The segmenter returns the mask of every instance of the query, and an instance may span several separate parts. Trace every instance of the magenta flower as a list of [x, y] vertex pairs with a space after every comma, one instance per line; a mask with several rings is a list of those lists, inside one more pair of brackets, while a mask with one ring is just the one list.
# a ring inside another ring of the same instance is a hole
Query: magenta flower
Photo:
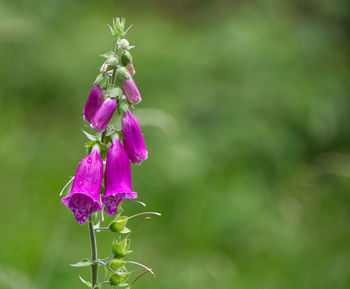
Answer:
[[100, 192], [102, 184], [103, 172], [103, 163], [99, 153], [99, 148], [96, 144], [93, 148], [90, 154], [81, 161], [75, 176], [70, 194], [61, 200], [63, 204], [70, 208], [79, 224], [83, 224], [91, 214], [98, 210], [102, 210], [102, 206], [100, 202]]
[[124, 137], [123, 140], [124, 146], [127, 153], [131, 162], [139, 164], [148, 158], [148, 153], [143, 137], [140, 127], [137, 120], [133, 114], [128, 110], [123, 114], [122, 121], [122, 132]]
[[100, 107], [104, 101], [104, 94], [105, 94], [103, 89], [101, 89], [99, 85], [96, 85], [92, 90], [87, 100], [84, 111], [84, 119], [89, 122], [91, 122], [92, 121], [95, 114]]
[[116, 214], [118, 206], [121, 201], [126, 198], [133, 199], [137, 198], [137, 193], [131, 190], [131, 171], [129, 159], [127, 154], [118, 137], [114, 136], [113, 143], [108, 152], [106, 161], [105, 176], [105, 193], [102, 198], [102, 202], [106, 207], [107, 212], [110, 216]]
[[122, 83], [122, 88], [125, 95], [127, 99], [130, 103], [136, 104], [140, 102], [141, 102], [142, 99], [138, 89], [132, 77], [130, 76], [129, 80], [127, 77]]
[[103, 103], [94, 116], [90, 126], [96, 130], [101, 131], [102, 131], [106, 128], [110, 121], [112, 117], [117, 106], [117, 100], [114, 98], [107, 98]]

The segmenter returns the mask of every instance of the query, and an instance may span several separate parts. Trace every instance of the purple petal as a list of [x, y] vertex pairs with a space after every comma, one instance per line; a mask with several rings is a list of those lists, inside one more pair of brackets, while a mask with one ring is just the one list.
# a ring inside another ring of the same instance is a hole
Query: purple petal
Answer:
[[102, 210], [102, 207], [100, 203], [92, 198], [93, 197], [80, 193], [76, 193], [72, 195], [70, 195], [62, 199], [62, 203], [69, 207], [72, 211], [75, 217], [79, 224], [83, 224], [91, 214], [99, 210]]
[[100, 107], [104, 101], [104, 90], [102, 89], [97, 85], [92, 90], [87, 100], [84, 111], [84, 119], [89, 122], [91, 122], [92, 121], [95, 114]]
[[148, 152], [144, 140], [140, 127], [137, 120], [134, 115], [133, 116], [129, 110], [124, 113], [122, 120], [122, 132], [124, 137], [123, 141], [126, 152], [127, 151], [129, 158], [132, 163], [140, 164], [140, 163], [148, 158]]
[[110, 121], [114, 113], [117, 106], [117, 100], [114, 98], [107, 98], [103, 103], [96, 113], [91, 123], [91, 127], [95, 129], [95, 130], [102, 131], [106, 128]]
[[137, 193], [133, 191], [131, 191], [133, 192], [112, 194], [108, 196], [103, 198], [102, 201], [106, 207], [106, 210], [109, 215], [115, 215], [117, 211], [117, 209], [121, 201], [125, 199], [125, 198], [130, 199], [136, 199], [137, 197]]

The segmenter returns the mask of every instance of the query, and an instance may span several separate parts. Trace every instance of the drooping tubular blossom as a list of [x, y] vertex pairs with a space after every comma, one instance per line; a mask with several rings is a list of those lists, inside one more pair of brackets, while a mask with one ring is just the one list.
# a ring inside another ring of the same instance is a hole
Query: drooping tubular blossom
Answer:
[[96, 85], [92, 90], [87, 100], [84, 111], [84, 119], [89, 122], [91, 122], [92, 121], [95, 114], [99, 108], [100, 108], [104, 101], [104, 94], [105, 94], [103, 89], [101, 89], [99, 85]]
[[123, 67], [121, 67], [117, 69], [117, 77], [119, 82], [120, 82], [125, 96], [129, 102], [135, 104], [139, 103], [142, 99], [138, 89], [133, 79], [128, 71]]
[[126, 198], [133, 199], [137, 198], [137, 193], [131, 190], [131, 171], [129, 159], [127, 154], [118, 137], [113, 135], [113, 143], [109, 149], [106, 160], [105, 177], [105, 193], [102, 197], [102, 201], [106, 208], [108, 214], [112, 215], [116, 214], [118, 206], [121, 201]]
[[140, 127], [136, 118], [128, 109], [123, 115], [122, 120], [122, 132], [124, 137], [123, 140], [124, 146], [129, 158], [132, 163], [140, 164], [140, 163], [148, 158], [148, 153], [143, 137]]
[[95, 145], [90, 154], [81, 161], [77, 170], [75, 176], [70, 194], [62, 199], [62, 203], [72, 210], [76, 219], [79, 224], [83, 224], [91, 214], [98, 210], [102, 210], [102, 206], [100, 202], [100, 192], [102, 184], [103, 172], [103, 163], [99, 151], [98, 145]]
[[142, 99], [138, 89], [131, 75], [129, 79], [125, 79], [123, 83], [122, 84], [122, 88], [125, 95], [129, 102], [135, 104], [139, 103]]
[[94, 116], [90, 126], [96, 130], [101, 131], [105, 130], [111, 119], [117, 106], [117, 102], [116, 98], [112, 98], [108, 97], [103, 103]]

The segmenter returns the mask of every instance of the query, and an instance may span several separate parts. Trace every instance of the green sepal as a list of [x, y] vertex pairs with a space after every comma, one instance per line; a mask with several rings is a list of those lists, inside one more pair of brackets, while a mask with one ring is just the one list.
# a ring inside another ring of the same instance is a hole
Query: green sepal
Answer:
[[94, 145], [97, 144], [99, 145], [100, 149], [100, 155], [103, 160], [105, 160], [107, 155], [108, 150], [108, 146], [100, 141], [101, 140], [97, 140], [95, 141], [90, 141], [85, 144], [85, 146], [87, 150], [87, 154], [90, 154]]
[[79, 275], [79, 279], [86, 285], [90, 288], [92, 287], [92, 284], [89, 282], [85, 280]]
[[87, 258], [85, 258], [83, 259], [78, 262], [74, 264], [70, 264], [71, 267], [86, 267], [92, 265], [92, 262]]
[[107, 74], [103, 74], [105, 75], [102, 75], [101, 80], [96, 84], [99, 84], [102, 89], [107, 89], [110, 82], [110, 80], [111, 76]]
[[96, 141], [100, 139], [100, 136], [98, 135], [94, 135], [89, 133], [82, 129], [82, 131], [85, 135], [90, 141]]
[[103, 75], [102, 73], [99, 73], [96, 78], [94, 82], [94, 85], [97, 85], [101, 82]]
[[123, 115], [123, 113], [130, 109], [130, 106], [128, 102], [125, 98], [123, 98], [119, 100], [117, 107], [118, 113], [121, 115]]

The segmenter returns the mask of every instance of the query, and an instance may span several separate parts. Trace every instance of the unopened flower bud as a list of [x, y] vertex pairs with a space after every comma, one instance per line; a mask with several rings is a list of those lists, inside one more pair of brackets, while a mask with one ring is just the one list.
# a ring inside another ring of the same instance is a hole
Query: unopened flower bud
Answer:
[[136, 118], [128, 109], [123, 115], [122, 120], [122, 132], [124, 137], [123, 140], [124, 146], [127, 153], [131, 162], [134, 163], [139, 164], [148, 158], [148, 153], [143, 137], [140, 127]]
[[126, 39], [122, 38], [124, 39], [120, 39], [118, 42], [119, 47], [125, 50], [129, 49], [129, 43]]
[[110, 55], [105, 62], [106, 65], [107, 63], [108, 67], [108, 68], [112, 68], [116, 67], [117, 63], [118, 65], [118, 61], [117, 59], [114, 55]]
[[113, 259], [110, 263], [109, 265], [111, 269], [115, 271], [116, 270], [125, 265], [126, 263], [126, 262], [119, 259]]
[[120, 275], [116, 273], [112, 274], [111, 275], [109, 281], [112, 286], [116, 286], [120, 284], [122, 280], [122, 279], [121, 275]]
[[126, 229], [125, 228], [128, 218], [124, 216], [120, 216], [115, 220], [109, 223], [109, 229], [113, 232], [122, 232]]
[[128, 51], [124, 51], [121, 56], [121, 62], [123, 66], [126, 66], [127, 64], [132, 63], [132, 56], [130, 52]]
[[104, 101], [104, 96], [105, 94], [103, 89], [101, 89], [99, 85], [96, 85], [92, 90], [87, 100], [84, 111], [84, 119], [89, 122], [91, 122], [92, 121], [95, 114], [99, 108], [100, 108]]
[[121, 283], [125, 283], [128, 279], [130, 273], [126, 272], [119, 272], [117, 273], [111, 274], [109, 281], [112, 286], [122, 285], [121, 284]]
[[107, 98], [103, 103], [94, 116], [92, 121], [91, 123], [91, 127], [98, 131], [103, 131], [107, 126], [111, 119], [113, 115], [117, 105], [117, 101], [116, 98]]

